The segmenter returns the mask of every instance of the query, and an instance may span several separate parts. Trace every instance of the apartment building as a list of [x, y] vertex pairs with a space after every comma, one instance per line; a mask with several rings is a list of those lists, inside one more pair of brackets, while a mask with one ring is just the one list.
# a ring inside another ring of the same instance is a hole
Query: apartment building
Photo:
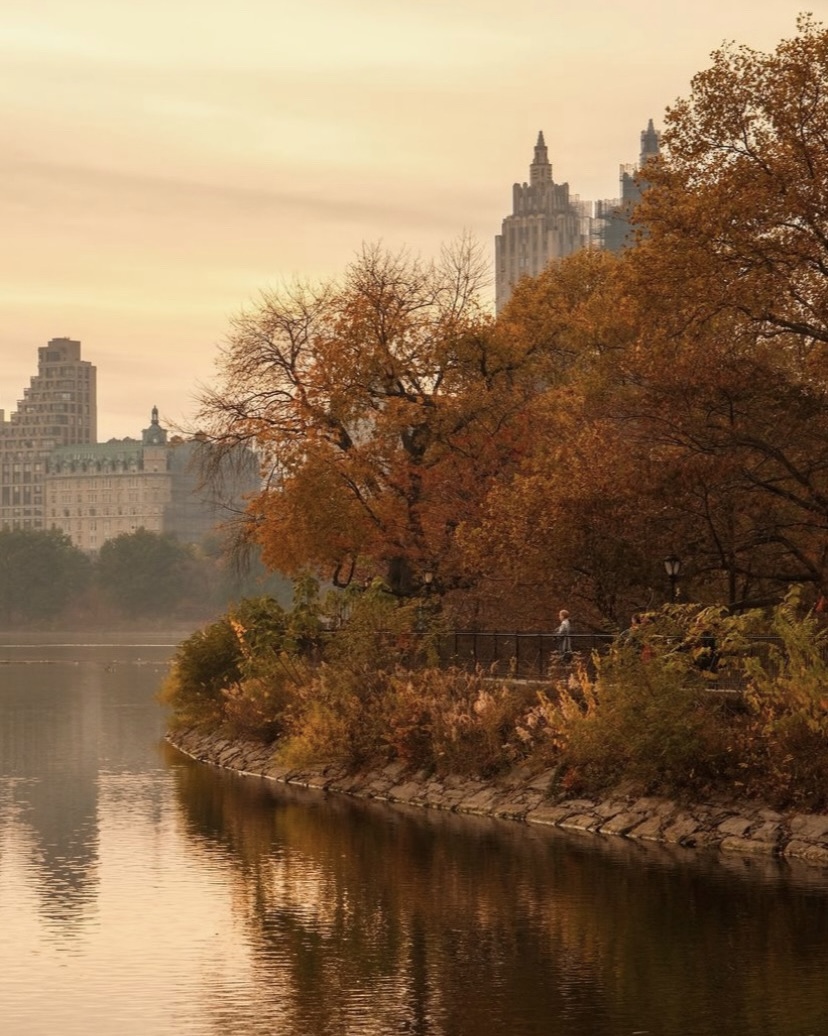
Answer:
[[143, 430], [140, 439], [129, 438], [96, 444], [70, 445], [57, 448], [47, 457], [44, 484], [44, 502], [47, 526], [63, 531], [78, 548], [94, 553], [109, 539], [142, 529], [172, 535], [183, 542], [199, 543], [244, 507], [244, 497], [258, 488], [258, 467], [254, 453], [246, 451], [241, 464], [233, 463], [231, 476], [224, 479], [221, 500], [203, 484], [201, 459], [209, 445], [197, 439], [169, 438], [167, 430], [159, 424], [158, 409], [153, 407], [149, 426]]
[[95, 443], [97, 431], [96, 367], [81, 358], [81, 342], [66, 338], [54, 338], [45, 346], [38, 349], [38, 370], [9, 418], [0, 410], [0, 527], [41, 529], [45, 527], [44, 504], [44, 480], [47, 458], [58, 447]]

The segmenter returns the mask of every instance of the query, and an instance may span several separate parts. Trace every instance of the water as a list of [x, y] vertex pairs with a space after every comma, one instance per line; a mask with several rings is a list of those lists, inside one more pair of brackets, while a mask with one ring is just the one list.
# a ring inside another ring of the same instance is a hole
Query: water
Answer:
[[700, 854], [356, 801], [240, 778], [188, 761], [162, 742], [166, 716], [154, 701], [175, 637], [81, 638], [14, 638], [0, 638], [0, 1026], [3, 1036], [225, 1036], [387, 1036], [500, 1036], [673, 1036], [824, 1036], [828, 1031], [828, 873], [797, 865]]

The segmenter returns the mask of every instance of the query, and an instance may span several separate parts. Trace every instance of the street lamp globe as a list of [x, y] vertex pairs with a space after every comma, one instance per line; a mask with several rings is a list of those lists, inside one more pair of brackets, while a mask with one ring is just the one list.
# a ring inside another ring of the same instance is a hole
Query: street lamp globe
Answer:
[[677, 578], [680, 573], [682, 563], [680, 558], [676, 554], [671, 554], [665, 557], [663, 562], [667, 575], [672, 579]]
[[680, 558], [676, 554], [671, 554], [664, 558], [663, 564], [670, 581], [670, 598], [673, 603], [677, 601], [677, 582], [682, 563]]

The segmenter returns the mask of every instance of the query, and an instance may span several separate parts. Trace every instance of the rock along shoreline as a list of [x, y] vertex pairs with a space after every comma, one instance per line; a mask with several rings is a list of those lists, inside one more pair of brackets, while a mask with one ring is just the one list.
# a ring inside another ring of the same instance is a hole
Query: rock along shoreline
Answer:
[[492, 781], [451, 775], [443, 777], [412, 771], [399, 762], [369, 772], [353, 774], [335, 765], [301, 768], [289, 767], [274, 761], [274, 745], [233, 739], [195, 726], [168, 733], [166, 740], [183, 754], [195, 760], [246, 775], [326, 792], [432, 809], [499, 818], [579, 832], [734, 853], [798, 859], [828, 869], [828, 814], [781, 813], [757, 803], [738, 801], [688, 806], [668, 799], [630, 795], [619, 789], [605, 798], [580, 798], [562, 801], [549, 798], [553, 772], [518, 767]]

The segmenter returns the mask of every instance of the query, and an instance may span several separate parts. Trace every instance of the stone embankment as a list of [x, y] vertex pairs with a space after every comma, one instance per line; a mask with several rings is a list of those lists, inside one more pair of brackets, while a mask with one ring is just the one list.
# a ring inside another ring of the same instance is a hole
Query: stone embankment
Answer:
[[781, 813], [757, 804], [737, 801], [688, 806], [664, 798], [631, 796], [620, 789], [606, 798], [581, 798], [563, 801], [550, 796], [551, 771], [538, 772], [519, 767], [491, 782], [457, 776], [442, 777], [409, 771], [397, 763], [367, 773], [351, 774], [336, 766], [299, 769], [275, 762], [273, 746], [235, 740], [195, 728], [181, 729], [168, 736], [168, 741], [190, 758], [244, 774], [315, 789], [383, 801], [547, 825], [568, 830], [746, 854], [760, 854], [796, 858], [818, 866], [828, 867], [828, 815]]

